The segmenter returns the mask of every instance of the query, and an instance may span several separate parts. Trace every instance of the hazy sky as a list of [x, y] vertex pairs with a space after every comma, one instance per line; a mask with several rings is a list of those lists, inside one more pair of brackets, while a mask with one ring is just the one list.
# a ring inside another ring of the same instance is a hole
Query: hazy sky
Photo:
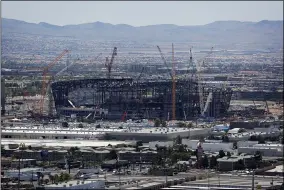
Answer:
[[150, 2], [132, 2], [128, 1], [122, 2], [84, 1], [70, 1], [60, 2], [52, 1], [32, 2], [24, 1], [14, 2], [2, 1], [2, 5], [1, 16], [5, 18], [12, 18], [34, 23], [45, 22], [58, 25], [77, 24], [99, 21], [114, 24], [129, 24], [135, 26], [140, 26], [156, 24], [198, 25], [208, 24], [215, 21], [226, 20], [252, 21], [269, 20], [283, 20], [283, 1], [266, 2], [262, 1], [256, 2], [257, 1], [247, 2], [243, 1], [229, 2], [204, 2], [181, 1], [163, 2], [156, 1]]

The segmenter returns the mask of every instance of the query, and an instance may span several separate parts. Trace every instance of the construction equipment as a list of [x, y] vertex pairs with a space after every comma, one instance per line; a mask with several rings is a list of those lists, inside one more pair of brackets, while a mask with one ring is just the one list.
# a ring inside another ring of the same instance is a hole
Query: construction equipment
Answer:
[[[73, 63], [69, 64], [66, 64], [68, 65], [53, 76], [59, 76], [60, 75], [69, 68], [73, 65], [77, 63], [77, 61], [81, 61], [80, 60], [78, 57]], [[50, 81], [51, 81], [51, 80], [50, 79]]]
[[174, 54], [174, 47], [172, 43], [172, 71], [171, 73], [167, 63], [161, 50], [159, 46], [157, 46], [157, 47], [159, 51], [164, 64], [166, 68], [169, 72], [169, 74], [172, 80], [172, 120], [175, 120], [175, 115], [176, 99], [175, 95], [176, 91], [176, 84], [175, 71]]
[[174, 54], [174, 46], [172, 42], [172, 77], [173, 75], [172, 82], [172, 120], [175, 120], [176, 118], [176, 113], [175, 115], [176, 111], [176, 81], [175, 74], [176, 76], [175, 69]]
[[49, 81], [49, 77], [47, 75], [50, 68], [58, 61], [67, 53], [69, 52], [68, 50], [64, 50], [60, 55], [56, 57], [56, 59], [47, 66], [43, 68], [43, 78], [42, 82], [41, 97], [39, 104], [39, 114], [42, 115], [43, 113], [43, 106], [46, 93], [47, 87]]
[[140, 79], [145, 70], [145, 66], [144, 66], [141, 71], [139, 75], [136, 80], [137, 82], [137, 84]]
[[[210, 52], [202, 59], [196, 63], [196, 76], [198, 87], [199, 100], [200, 106], [200, 110], [201, 116], [204, 116], [204, 107], [205, 109], [204, 101], [203, 92], [203, 88], [202, 84], [200, 80], [201, 79], [200, 74], [201, 73], [200, 66], [203, 61], [204, 63], [204, 61], [208, 56], [212, 54], [213, 50], [213, 47], [212, 47]], [[210, 101], [210, 98], [207, 100]]]
[[90, 64], [92, 64], [92, 61], [94, 61], [98, 59], [102, 54], [103, 53], [99, 53], [95, 58], [94, 60], [90, 60]]
[[266, 109], [266, 113], [267, 115], [271, 114], [269, 108], [267, 101], [265, 99], [265, 103], [266, 107], [265, 105]]
[[117, 47], [114, 47], [112, 55], [110, 62], [107, 56], [106, 58], [106, 62], [105, 65], [108, 71], [107, 76], [108, 79], [110, 79], [111, 72], [112, 66], [114, 59], [114, 58], [117, 54]]
[[[159, 46], [157, 46], [158, 49], [160, 53], [160, 55], [166, 68], [169, 70], [167, 71], [170, 71], [169, 67], [167, 63], [161, 50]], [[173, 77], [171, 72], [169, 72], [169, 74], [171, 78], [172, 80], [173, 78]]]

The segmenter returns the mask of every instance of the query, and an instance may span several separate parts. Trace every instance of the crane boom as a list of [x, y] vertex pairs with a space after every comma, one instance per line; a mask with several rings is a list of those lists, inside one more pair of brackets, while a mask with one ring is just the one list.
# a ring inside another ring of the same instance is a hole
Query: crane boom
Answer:
[[[169, 71], [169, 66], [168, 66], [163, 54], [159, 46], [157, 46], [158, 49], [160, 53], [160, 55], [164, 63], [164, 64]], [[171, 72], [169, 72], [169, 74], [173, 80], [173, 76]]]
[[175, 74], [176, 76], [175, 69], [174, 53], [174, 46], [172, 42], [172, 120], [175, 120], [176, 118], [176, 81]]
[[68, 65], [64, 68], [54, 75], [54, 76], [58, 76], [68, 69], [70, 67], [76, 63], [78, 62], [75, 62], [81, 60], [78, 58], [79, 59], [75, 60], [76, 61]]
[[39, 108], [40, 108], [39, 112], [42, 116], [43, 110], [43, 105], [46, 92], [47, 88], [47, 78], [48, 80], [47, 74], [50, 68], [65, 55], [65, 54], [69, 52], [68, 50], [64, 50], [60, 55], [56, 57], [56, 59], [47, 66], [48, 67], [43, 68], [43, 78], [42, 83], [41, 96]]
[[108, 78], [110, 78], [110, 77], [112, 66], [114, 59], [114, 58], [117, 54], [117, 47], [114, 47], [112, 55], [110, 62], [107, 56], [106, 58], [106, 62], [105, 65], [108, 70]]
[[209, 53], [202, 59], [198, 62], [196, 64], [196, 70], [197, 74], [196, 72], [197, 76], [196, 74], [197, 79], [198, 89], [200, 108], [200, 112], [203, 116], [204, 110], [204, 106], [203, 91], [202, 85], [200, 79], [201, 79], [200, 74], [200, 66], [203, 61], [204, 63], [204, 61], [208, 56], [212, 54], [213, 50], [213, 47], [212, 47]]

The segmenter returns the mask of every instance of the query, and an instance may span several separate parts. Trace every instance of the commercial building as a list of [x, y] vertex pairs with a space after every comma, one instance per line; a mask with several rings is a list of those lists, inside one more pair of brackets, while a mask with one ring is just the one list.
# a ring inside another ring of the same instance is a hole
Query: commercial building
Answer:
[[157, 159], [157, 155], [158, 155], [156, 151], [143, 151], [139, 152], [131, 151], [118, 151], [118, 153], [119, 159], [123, 160], [127, 160], [131, 163], [144, 162], [150, 163]]
[[225, 157], [217, 159], [218, 165], [218, 170], [221, 171], [231, 171], [246, 168], [250, 168], [255, 166], [255, 161], [253, 156], [247, 155], [239, 155], [241, 156], [237, 156]]
[[105, 181], [99, 180], [95, 181], [91, 180], [82, 180], [84, 181], [78, 180], [73, 180], [65, 183], [54, 184], [46, 185], [45, 184], [44, 189], [49, 190], [56, 190], [73, 189], [77, 189], [75, 190], [82, 189], [105, 189]]
[[147, 142], [159, 140], [164, 141], [175, 139], [178, 135], [183, 138], [189, 137], [195, 139], [202, 137], [206, 137], [210, 133], [211, 129], [207, 128], [194, 128], [190, 129], [186, 128], [168, 127], [123, 127], [119, 125], [114, 126], [106, 128], [96, 128], [95, 126], [86, 128], [71, 128], [53, 127], [25, 126], [13, 127], [7, 126], [3, 128], [1, 134], [2, 138], [30, 139], [89, 139], [102, 139], [107, 135], [109, 139], [122, 140], [122, 141], [129, 140], [133, 140]]
[[260, 152], [262, 156], [273, 157], [283, 157], [283, 145], [281, 144], [256, 144], [252, 146], [242, 147], [238, 147], [238, 151], [239, 153], [254, 154], [258, 151]]
[[[233, 143], [227, 143], [220, 141], [206, 141], [202, 143], [202, 147], [204, 151], [209, 152], [219, 152], [221, 150], [231, 152], [233, 149]], [[199, 140], [182, 139], [182, 144], [187, 145], [187, 147], [194, 150], [198, 148], [197, 147], [199, 142]]]

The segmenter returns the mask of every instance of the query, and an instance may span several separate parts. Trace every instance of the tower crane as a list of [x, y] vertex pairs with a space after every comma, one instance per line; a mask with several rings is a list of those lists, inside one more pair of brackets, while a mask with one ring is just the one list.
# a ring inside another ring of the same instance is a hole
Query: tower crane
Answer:
[[198, 84], [198, 94], [199, 94], [200, 112], [201, 112], [201, 116], [204, 116], [205, 113], [207, 110], [204, 109], [205, 107], [206, 106], [206, 109], [208, 108], [208, 102], [212, 100], [212, 93], [208, 95], [206, 103], [207, 103], [207, 106], [206, 105], [204, 105], [203, 88], [200, 80], [202, 78], [200, 77], [201, 70], [200, 70], [200, 66], [202, 62], [204, 62], [205, 59], [210, 55], [213, 53], [213, 46], [210, 51], [205, 57], [196, 63], [196, 77], [197, 77], [197, 84]]
[[114, 58], [117, 54], [117, 47], [114, 47], [112, 55], [110, 62], [107, 56], [106, 59], [105, 67], [106, 67], [108, 71], [107, 76], [108, 79], [110, 79], [110, 77], [112, 66], [114, 59]]
[[[161, 50], [159, 46], [157, 46], [158, 49], [160, 53], [160, 55], [166, 68], [169, 70], [168, 64], [167, 63]], [[170, 71], [169, 74], [171, 78], [172, 80], [173, 78], [172, 74]]]
[[[176, 88], [175, 90], [176, 86], [175, 72], [174, 55], [174, 47], [172, 43], [172, 72], [173, 73], [169, 72], [170, 77], [171, 75], [172, 83], [172, 120], [175, 120], [175, 114], [176, 98]], [[159, 46], [157, 46], [158, 50], [159, 50], [160, 54], [165, 66], [166, 66], [167, 70], [170, 71], [168, 65], [161, 50]]]
[[173, 75], [172, 82], [172, 120], [175, 120], [176, 118], [176, 75], [175, 68], [174, 53], [174, 46], [172, 42], [172, 77]]
[[47, 77], [48, 72], [51, 67], [55, 65], [54, 64], [62, 58], [65, 54], [69, 52], [68, 50], [64, 50], [60, 55], [56, 57], [56, 59], [47, 66], [43, 68], [43, 78], [42, 82], [41, 97], [39, 104], [39, 114], [42, 115], [43, 113], [43, 108], [44, 100], [46, 93], [49, 77]]

